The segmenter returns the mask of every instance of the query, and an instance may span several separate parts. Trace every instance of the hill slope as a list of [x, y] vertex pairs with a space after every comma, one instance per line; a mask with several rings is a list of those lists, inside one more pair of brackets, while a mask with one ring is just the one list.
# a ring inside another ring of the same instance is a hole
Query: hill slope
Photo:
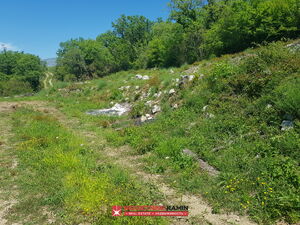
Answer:
[[[40, 148], [45, 150], [56, 149], [53, 153], [45, 151], [47, 158], [38, 160], [33, 164], [38, 169], [48, 165], [49, 178], [66, 185], [63, 188], [50, 182], [46, 183], [50, 192], [66, 193], [50, 201], [54, 206], [58, 202], [66, 211], [64, 215], [76, 215], [76, 217], [64, 217], [85, 221], [118, 221], [111, 218], [109, 210], [98, 211], [113, 204], [157, 204], [154, 200], [165, 201], [158, 193], [163, 193], [167, 204], [178, 202], [189, 204], [196, 218], [188, 218], [186, 224], [217, 224], [225, 218], [224, 224], [236, 223], [242, 225], [245, 218], [225, 215], [229, 212], [247, 214], [255, 221], [262, 224], [272, 224], [284, 220], [289, 223], [298, 223], [300, 218], [300, 176], [299, 172], [300, 152], [300, 55], [298, 42], [289, 45], [279, 42], [233, 55], [227, 55], [180, 68], [131, 71], [121, 72], [96, 80], [73, 83], [53, 81], [54, 87], [43, 90], [36, 96], [30, 98], [46, 101], [57, 109], [42, 108], [38, 110], [43, 113], [51, 113], [49, 117], [27, 111], [18, 111], [14, 117], [17, 134], [26, 139], [20, 150], [33, 149], [28, 153], [21, 153], [22, 167], [31, 166], [31, 161], [26, 159], [26, 154], [32, 154], [29, 158], [39, 157]], [[182, 220], [173, 221], [157, 220], [132, 220], [124, 218], [123, 222], [150, 224], [176, 223], [181, 224]], [[197, 208], [202, 197], [211, 205], [202, 212], [206, 216], [201, 217]], [[122, 195], [115, 193], [112, 200], [105, 197], [110, 190], [101, 185], [114, 186]], [[79, 135], [84, 135], [93, 151], [83, 150], [81, 139], [75, 139]], [[62, 164], [62, 155], [58, 151], [60, 145], [72, 150], [66, 154]], [[100, 195], [109, 202], [99, 202], [92, 200], [95, 193]], [[61, 132], [71, 139], [54, 139]], [[83, 170], [82, 181], [73, 174]], [[58, 178], [55, 174], [63, 173], [66, 179]], [[143, 184], [133, 182], [132, 179], [142, 180]], [[72, 129], [72, 135], [65, 127]], [[42, 169], [39, 174], [48, 173]], [[64, 115], [57, 113], [58, 108]], [[50, 125], [52, 129], [44, 129]]]
[[[283, 218], [290, 222], [299, 222], [299, 170], [300, 154], [299, 150], [300, 86], [300, 55], [297, 49], [298, 44], [274, 43], [267, 46], [237, 54], [198, 63], [191, 67], [185, 66], [179, 69], [149, 70], [122, 72], [101, 79], [83, 83], [76, 83], [57, 90], [50, 98], [72, 115], [79, 116], [96, 125], [106, 128], [105, 134], [112, 145], [121, 145], [128, 144], [136, 150], [136, 154], [146, 154], [147, 165], [145, 169], [151, 173], [164, 175], [171, 185], [182, 190], [202, 194], [211, 201], [216, 211], [223, 209], [236, 210], [247, 212], [257, 220], [265, 223]], [[108, 108], [114, 104], [128, 102], [132, 107], [128, 116], [116, 117], [81, 115], [90, 109]], [[203, 168], [201, 169], [195, 157], [199, 158], [220, 172], [218, 176], [213, 176]], [[185, 148], [196, 154], [194, 158], [182, 152]]]

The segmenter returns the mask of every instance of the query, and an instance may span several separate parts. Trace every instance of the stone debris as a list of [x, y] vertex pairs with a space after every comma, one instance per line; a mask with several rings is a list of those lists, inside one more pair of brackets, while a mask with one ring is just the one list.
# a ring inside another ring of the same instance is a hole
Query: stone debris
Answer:
[[161, 111], [161, 107], [157, 105], [154, 105], [152, 109], [152, 113], [155, 114]]
[[200, 168], [206, 171], [211, 175], [213, 176], [217, 176], [220, 172], [206, 162], [199, 158], [195, 153], [188, 149], [185, 149], [182, 151], [184, 155], [187, 155], [193, 158], [198, 161]]
[[215, 118], [215, 115], [211, 113], [206, 113], [205, 116], [206, 118], [211, 119]]
[[208, 106], [209, 105], [207, 105], [203, 107], [202, 110], [204, 112], [207, 110]]
[[129, 90], [131, 86], [123, 86], [119, 88], [118, 89], [122, 91], [127, 90]]
[[273, 105], [269, 104], [265, 107], [268, 109], [272, 108], [272, 106]]
[[144, 80], [148, 80], [151, 78], [147, 75], [143, 75], [145, 76], [138, 74], [136, 75], [135, 76], [136, 79]]
[[93, 110], [86, 112], [86, 114], [95, 116], [100, 115], [118, 116], [124, 115], [124, 114], [128, 113], [131, 109], [131, 105], [127, 103], [124, 103], [120, 104], [116, 103], [113, 107], [106, 109]]
[[189, 74], [193, 74], [197, 73], [200, 67], [201, 66], [191, 66], [190, 68], [184, 71], [185, 73]]
[[300, 51], [300, 42], [294, 42], [296, 43], [292, 43], [285, 46], [292, 52], [295, 52]]
[[136, 77], [135, 78], [139, 79], [143, 79], [143, 76], [139, 74], [138, 74], [134, 76]]
[[162, 92], [160, 90], [159, 92], [154, 94], [153, 97], [158, 98], [162, 95]]
[[283, 120], [281, 124], [281, 130], [284, 131], [292, 129], [294, 126], [293, 121], [287, 120]]
[[154, 102], [151, 100], [150, 100], [146, 102], [146, 105], [151, 106], [152, 106]]
[[171, 89], [169, 92], [169, 95], [172, 95], [176, 93], [175, 89]]
[[141, 123], [143, 123], [149, 120], [153, 120], [154, 118], [149, 114], [145, 114], [147, 115], [143, 115], [140, 120], [141, 120]]
[[179, 107], [178, 104], [174, 104], [172, 107], [175, 109], [177, 109]]

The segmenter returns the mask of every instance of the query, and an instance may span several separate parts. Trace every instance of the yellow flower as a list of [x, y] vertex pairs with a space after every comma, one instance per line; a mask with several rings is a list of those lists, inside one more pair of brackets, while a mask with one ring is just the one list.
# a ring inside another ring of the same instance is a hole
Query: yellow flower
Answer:
[[263, 207], [265, 203], [264, 202], [260, 203], [262, 204]]

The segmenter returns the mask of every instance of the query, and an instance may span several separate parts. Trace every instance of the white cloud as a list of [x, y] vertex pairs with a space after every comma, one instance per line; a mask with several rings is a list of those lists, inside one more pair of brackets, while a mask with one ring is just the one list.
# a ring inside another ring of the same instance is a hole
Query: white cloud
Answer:
[[4, 50], [4, 49], [8, 50], [17, 51], [19, 50], [18, 47], [15, 46], [9, 43], [0, 42], [0, 51]]

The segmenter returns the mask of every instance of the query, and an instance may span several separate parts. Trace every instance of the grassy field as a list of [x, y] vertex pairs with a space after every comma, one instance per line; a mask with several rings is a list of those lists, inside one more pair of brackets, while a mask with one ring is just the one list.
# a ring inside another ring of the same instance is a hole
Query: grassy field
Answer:
[[[299, 170], [300, 154], [300, 54], [286, 47], [286, 43], [279, 42], [255, 49], [250, 49], [237, 55], [228, 55], [179, 68], [156, 70], [145, 70], [121, 72], [96, 80], [86, 82], [72, 83], [53, 81], [54, 87], [42, 91], [35, 96], [26, 99], [45, 101], [49, 107], [53, 107], [64, 114], [66, 119], [57, 119], [56, 115], [22, 108], [18, 109], [13, 115], [15, 139], [20, 141], [17, 152], [20, 163], [20, 172], [18, 182], [24, 200], [19, 203], [17, 210], [30, 210], [34, 214], [40, 206], [46, 206], [57, 215], [58, 221], [68, 224], [87, 222], [94, 224], [156, 224], [173, 223], [168, 220], [145, 218], [123, 218], [116, 220], [111, 217], [110, 205], [132, 205], [149, 204], [166, 201], [155, 186], [142, 182], [134, 176], [134, 172], [120, 167], [101, 153], [104, 147], [118, 149], [122, 146], [130, 146], [130, 156], [140, 158], [141, 170], [148, 174], [159, 175], [167, 185], [180, 193], [203, 196], [210, 204], [214, 214], [232, 212], [249, 215], [255, 222], [262, 224], [273, 224], [280, 220], [284, 220], [288, 223], [300, 223], [300, 174]], [[85, 115], [86, 110], [106, 108], [121, 102], [128, 102], [133, 106], [129, 115], [119, 117], [97, 116]], [[182, 149], [188, 149], [219, 171], [219, 175], [214, 176], [200, 168], [196, 160], [182, 153]], [[150, 113], [154, 105], [161, 106], [161, 112], [156, 115], [154, 121], [135, 125], [141, 116]], [[101, 141], [93, 144], [83, 138], [82, 132], [93, 132]], [[194, 79], [178, 85], [179, 75], [195, 74]], [[282, 129], [282, 121], [288, 121], [293, 124], [291, 129]], [[150, 80], [140, 80], [135, 78], [136, 74], [148, 75]], [[198, 221], [194, 224], [206, 224]]]

